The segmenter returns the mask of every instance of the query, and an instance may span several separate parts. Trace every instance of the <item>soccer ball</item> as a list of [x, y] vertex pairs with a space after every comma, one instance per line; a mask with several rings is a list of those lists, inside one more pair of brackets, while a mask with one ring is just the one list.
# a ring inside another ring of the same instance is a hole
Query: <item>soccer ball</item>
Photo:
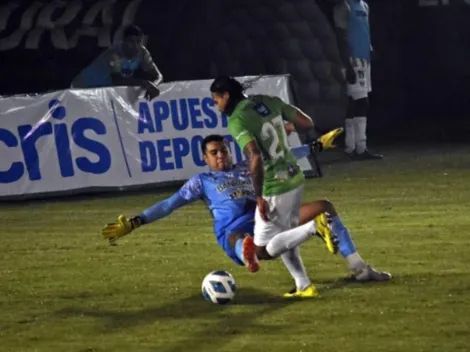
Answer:
[[236, 283], [234, 278], [229, 272], [220, 270], [218, 271], [214, 271], [208, 274], [204, 279], [202, 283], [202, 294], [205, 299], [213, 303], [218, 304], [226, 304], [233, 300], [235, 295], [236, 287]]

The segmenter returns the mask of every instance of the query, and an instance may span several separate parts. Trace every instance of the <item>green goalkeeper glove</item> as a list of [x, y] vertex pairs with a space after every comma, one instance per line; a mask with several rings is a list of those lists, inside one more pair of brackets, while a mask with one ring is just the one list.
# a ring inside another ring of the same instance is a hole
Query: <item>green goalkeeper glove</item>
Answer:
[[123, 215], [119, 215], [116, 223], [110, 223], [105, 226], [101, 231], [104, 238], [108, 240], [110, 245], [114, 245], [117, 244], [117, 240], [122, 237], [129, 234], [134, 230], [142, 225], [142, 220], [138, 217], [131, 218], [127, 218]]

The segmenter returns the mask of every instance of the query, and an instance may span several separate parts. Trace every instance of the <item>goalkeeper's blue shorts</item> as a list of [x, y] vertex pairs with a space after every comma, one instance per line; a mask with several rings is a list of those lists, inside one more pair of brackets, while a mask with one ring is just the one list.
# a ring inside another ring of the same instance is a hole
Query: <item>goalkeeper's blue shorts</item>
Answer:
[[254, 230], [254, 214], [246, 214], [235, 221], [223, 230], [216, 234], [219, 244], [223, 249], [227, 256], [228, 256], [237, 264], [243, 266], [244, 264], [238, 257], [235, 251], [235, 248], [231, 248], [229, 239], [231, 234], [245, 234], [253, 236]]

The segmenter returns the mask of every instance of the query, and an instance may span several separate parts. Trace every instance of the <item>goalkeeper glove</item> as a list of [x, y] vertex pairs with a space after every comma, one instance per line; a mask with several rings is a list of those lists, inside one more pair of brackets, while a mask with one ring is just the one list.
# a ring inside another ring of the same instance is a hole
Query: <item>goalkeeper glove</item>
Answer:
[[344, 128], [340, 127], [333, 130], [321, 136], [317, 139], [317, 142], [320, 142], [323, 150], [335, 148], [336, 146], [334, 143], [336, 139], [339, 135], [343, 133], [344, 129]]
[[318, 139], [310, 143], [311, 151], [311, 153], [320, 152], [327, 149], [331, 149], [336, 147], [337, 146], [333, 143], [339, 135], [343, 133], [344, 129], [340, 127], [320, 136]]
[[102, 233], [103, 237], [109, 241], [110, 245], [114, 245], [119, 238], [129, 234], [134, 230], [139, 227], [143, 224], [142, 219], [139, 217], [127, 218], [123, 215], [119, 215], [116, 223], [109, 223], [102, 229]]

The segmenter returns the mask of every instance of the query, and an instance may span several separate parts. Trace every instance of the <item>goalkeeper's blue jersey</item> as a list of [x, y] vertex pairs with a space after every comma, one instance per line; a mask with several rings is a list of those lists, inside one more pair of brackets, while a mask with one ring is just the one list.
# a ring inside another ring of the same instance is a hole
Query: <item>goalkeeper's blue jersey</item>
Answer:
[[180, 196], [189, 202], [199, 199], [203, 200], [207, 206], [214, 220], [214, 231], [217, 237], [223, 234], [225, 230], [235, 222], [241, 218], [246, 218], [253, 219], [256, 206], [256, 200], [251, 176], [247, 167], [241, 164], [228, 171], [210, 171], [198, 174], [186, 182], [178, 192]]
[[[256, 206], [256, 200], [251, 176], [248, 168], [245, 162], [243, 162], [226, 171], [209, 171], [198, 174], [189, 179], [176, 193], [166, 200], [157, 203], [146, 209], [139, 215], [144, 223], [150, 223], [166, 216], [180, 207], [197, 200], [203, 200], [207, 206], [213, 218], [214, 226], [214, 232], [219, 242], [224, 248], [224, 237], [227, 231], [234, 230], [243, 230], [248, 231], [249, 226], [243, 226], [247, 223], [253, 223]], [[292, 150], [298, 159], [307, 156], [310, 152], [310, 146], [303, 146]]]

